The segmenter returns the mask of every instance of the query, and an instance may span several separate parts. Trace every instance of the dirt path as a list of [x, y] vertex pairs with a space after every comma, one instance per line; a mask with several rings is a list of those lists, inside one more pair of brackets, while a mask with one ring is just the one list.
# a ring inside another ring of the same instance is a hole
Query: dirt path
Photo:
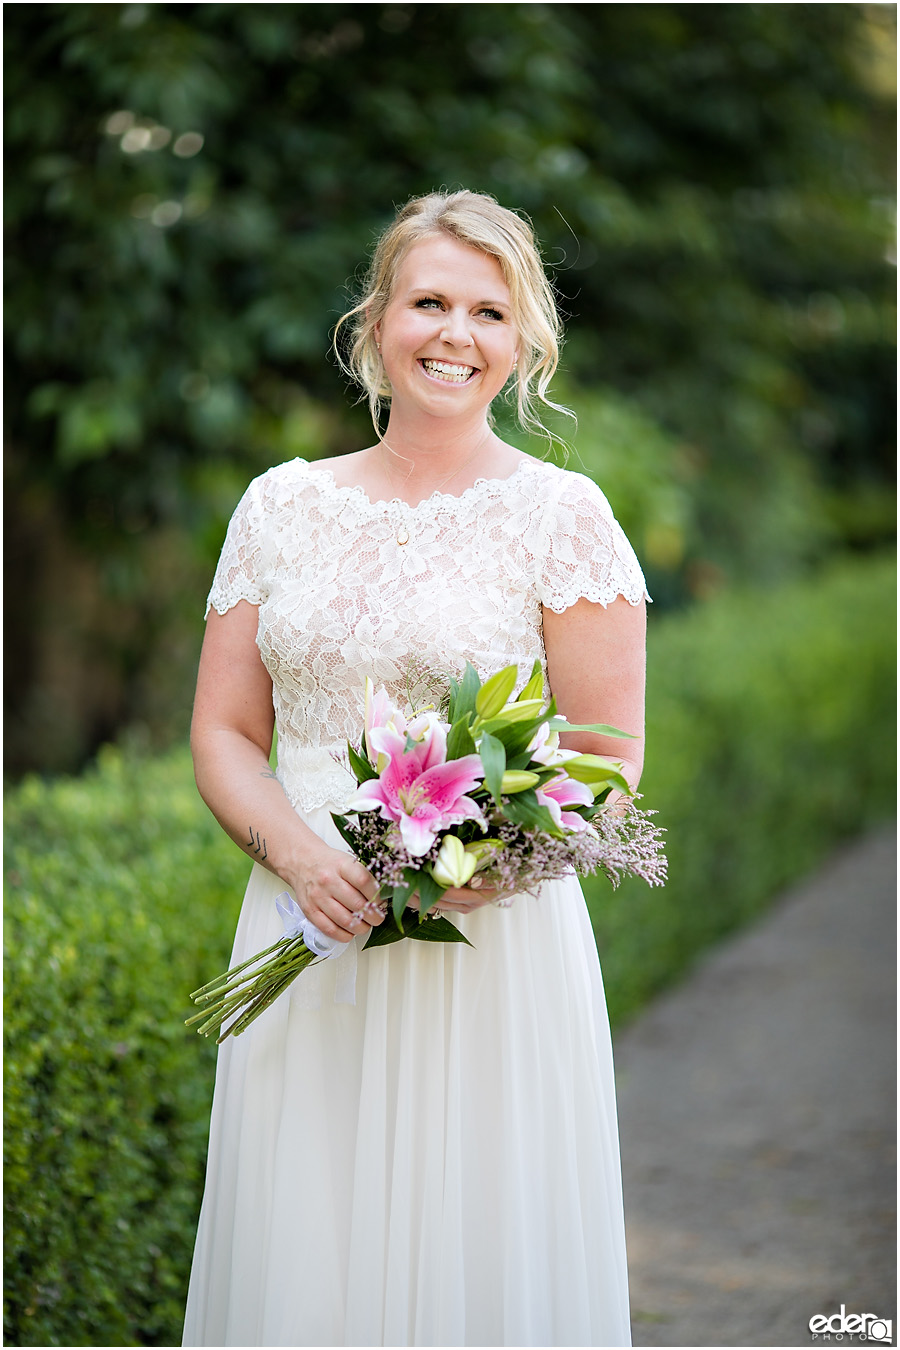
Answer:
[[661, 998], [615, 1039], [635, 1346], [794, 1346], [866, 1344], [857, 1333], [814, 1341], [807, 1324], [813, 1315], [869, 1313], [896, 1324], [896, 851], [894, 830], [882, 830], [840, 851], [821, 871], [787, 893], [761, 921], [709, 955], [684, 985]]

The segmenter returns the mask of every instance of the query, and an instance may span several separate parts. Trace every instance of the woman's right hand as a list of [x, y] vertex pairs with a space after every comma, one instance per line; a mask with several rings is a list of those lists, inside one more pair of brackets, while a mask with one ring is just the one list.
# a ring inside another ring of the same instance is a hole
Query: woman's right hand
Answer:
[[346, 943], [356, 936], [367, 936], [372, 926], [382, 923], [385, 916], [373, 903], [378, 893], [378, 885], [369, 871], [351, 855], [323, 843], [318, 847], [305, 848], [303, 858], [293, 869], [296, 875], [288, 878], [305, 916], [327, 937]]

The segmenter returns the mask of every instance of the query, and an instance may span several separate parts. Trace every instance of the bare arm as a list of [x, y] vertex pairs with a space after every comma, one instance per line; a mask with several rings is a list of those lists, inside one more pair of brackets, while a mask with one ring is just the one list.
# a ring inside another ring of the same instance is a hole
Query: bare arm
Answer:
[[606, 607], [583, 598], [560, 614], [544, 608], [543, 628], [550, 686], [561, 713], [574, 723], [603, 723], [633, 734], [637, 740], [611, 738], [588, 733], [564, 733], [560, 739], [564, 747], [607, 756], [624, 764], [624, 775], [633, 788], [637, 788], [643, 766], [646, 611], [645, 603], [633, 607], [621, 595]]
[[370, 873], [351, 856], [326, 844], [297, 815], [269, 766], [274, 720], [271, 682], [256, 645], [258, 610], [243, 600], [225, 614], [210, 613], [201, 655], [191, 732], [191, 744], [197, 784], [202, 797], [227, 833], [249, 856], [285, 881], [293, 890], [304, 913], [327, 936], [344, 941], [369, 932], [370, 924], [356, 917], [378, 889]]

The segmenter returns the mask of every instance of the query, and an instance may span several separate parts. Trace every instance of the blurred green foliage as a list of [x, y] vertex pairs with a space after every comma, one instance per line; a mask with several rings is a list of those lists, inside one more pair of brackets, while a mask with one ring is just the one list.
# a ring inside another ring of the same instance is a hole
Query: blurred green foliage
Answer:
[[248, 866], [199, 801], [186, 752], [158, 761], [107, 747], [84, 777], [49, 783], [30, 777], [7, 799], [8, 905], [6, 914], [5, 1055], [6, 1345], [176, 1345], [179, 1332], [203, 1175], [215, 1049], [183, 1026], [187, 994], [226, 961]]
[[[108, 749], [83, 777], [46, 782], [31, 776], [6, 796], [7, 888], [5, 1010], [5, 1147], [6, 1345], [177, 1345], [201, 1188], [214, 1064], [213, 1048], [181, 1024], [192, 1011], [187, 994], [225, 966], [248, 862], [220, 831], [194, 790], [185, 750], [155, 759]], [[663, 890], [626, 882], [615, 892], [601, 879], [586, 885], [614, 1021], [623, 1019], [684, 968], [704, 946], [760, 909], [778, 887], [812, 867], [842, 837], [891, 812], [894, 780], [894, 561], [874, 557], [839, 562], [821, 579], [721, 599], [651, 625], [648, 744], [644, 805], [658, 808], [667, 836], [671, 880]]]
[[507, 4], [131, 4], [11, 5], [6, 13], [8, 566], [8, 764], [71, 769], [124, 726], [141, 724], [155, 743], [184, 733], [199, 635], [197, 616], [229, 513], [250, 477], [278, 460], [357, 449], [373, 435], [327, 356], [328, 334], [376, 231], [408, 196], [443, 185], [484, 189], [534, 217], [568, 322], [565, 392], [583, 420], [577, 451], [635, 530], [658, 604], [706, 594], [728, 577], [777, 578], [844, 541], [865, 548], [892, 531], [893, 293], [893, 7], [876, 5]]
[[658, 809], [666, 831], [669, 883], [657, 890], [627, 879], [610, 899], [608, 886], [591, 877], [584, 885], [604, 967], [611, 1015], [615, 1021], [632, 1014], [711, 943], [749, 919], [784, 885], [814, 866], [834, 844], [893, 814], [896, 788], [896, 559], [876, 556], [832, 561], [821, 575], [768, 591], [727, 592], [690, 611], [666, 616], [652, 625], [648, 644], [647, 757], [641, 785], [644, 806]]

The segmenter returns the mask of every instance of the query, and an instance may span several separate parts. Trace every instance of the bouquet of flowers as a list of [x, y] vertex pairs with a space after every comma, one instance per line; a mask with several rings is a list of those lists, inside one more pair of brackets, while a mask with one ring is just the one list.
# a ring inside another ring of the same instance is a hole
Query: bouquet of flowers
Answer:
[[[584, 875], [601, 869], [615, 886], [626, 873], [639, 876], [652, 885], [664, 884], [666, 869], [660, 830], [650, 822], [651, 812], [640, 811], [619, 763], [604, 757], [560, 748], [559, 732], [582, 731], [624, 738], [629, 734], [602, 724], [573, 725], [558, 715], [554, 699], [545, 704], [542, 668], [536, 660], [530, 678], [517, 697], [512, 697], [519, 670], [512, 664], [483, 683], [470, 663], [461, 679], [448, 678], [446, 701], [439, 711], [432, 704], [407, 716], [366, 678], [365, 723], [358, 748], [348, 743], [348, 763], [358, 785], [345, 814], [331, 815], [351, 851], [379, 882], [378, 904], [387, 921], [372, 928], [364, 949], [405, 939], [468, 942], [456, 926], [436, 913], [442, 894], [451, 887], [495, 887], [497, 905], [574, 871]], [[344, 945], [322, 935], [286, 891], [276, 901], [286, 932], [274, 945], [190, 995], [202, 1010], [187, 1021], [205, 1035], [218, 1032], [218, 1042], [245, 1029], [313, 961], [339, 954]], [[613, 790], [623, 794], [613, 811], [606, 803]]]

